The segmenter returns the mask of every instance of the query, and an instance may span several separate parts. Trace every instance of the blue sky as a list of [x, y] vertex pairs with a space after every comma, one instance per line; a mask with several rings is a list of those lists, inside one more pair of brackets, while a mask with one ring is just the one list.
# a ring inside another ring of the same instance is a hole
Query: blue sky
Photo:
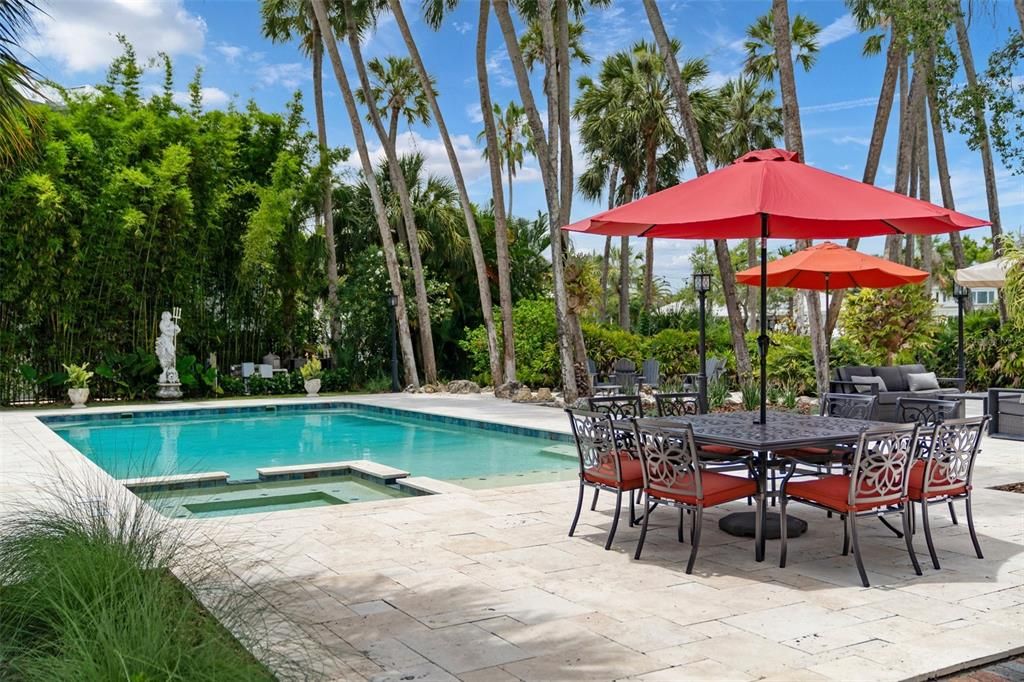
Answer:
[[[39, 35], [30, 40], [38, 71], [68, 87], [102, 82], [108, 61], [119, 52], [113, 34], [125, 33], [143, 59], [162, 49], [173, 56], [181, 98], [196, 66], [203, 66], [206, 105], [213, 108], [253, 99], [264, 109], [281, 112], [295, 89], [302, 89], [312, 119], [311, 69], [294, 45], [274, 45], [262, 37], [258, 2], [254, 0], [54, 0], [44, 5], [50, 17], [41, 18]], [[861, 57], [862, 38], [856, 32], [842, 1], [790, 1], [790, 14], [804, 13], [823, 27], [821, 52], [811, 73], [796, 72], [808, 163], [858, 179], [862, 174], [884, 59]], [[475, 137], [481, 128], [474, 58], [478, 5], [464, 1], [436, 33], [417, 20], [419, 2], [406, 3], [406, 12], [425, 62], [437, 80], [441, 103], [475, 201], [487, 201], [491, 188]], [[660, 3], [669, 32], [683, 41], [682, 57], [705, 56], [712, 70], [709, 85], [718, 85], [741, 69], [744, 28], [769, 7], [768, 0], [681, 1]], [[651, 36], [640, 0], [615, 0], [609, 8], [590, 10], [586, 20], [585, 47], [594, 58], [593, 71], [602, 57]], [[981, 217], [988, 216], [980, 159], [958, 136], [946, 133], [957, 209]], [[1017, 23], [1011, 0], [986, 3], [987, 14], [974, 16], [970, 33], [979, 66]], [[493, 99], [504, 104], [519, 97], [496, 23], [492, 16], [489, 40], [489, 70]], [[400, 149], [425, 155], [428, 169], [441, 175], [451, 173], [435, 129], [424, 126], [407, 127], [402, 123]], [[1004, 231], [1019, 231], [1024, 225], [1024, 178], [997, 166]], [[688, 257], [694, 242], [660, 240], [657, 245], [656, 272], [677, 287], [689, 273]], [[338, 90], [328, 67], [324, 75], [329, 142], [333, 145], [351, 144], [351, 130]], [[544, 204], [537, 166], [530, 158], [515, 182], [515, 214], [533, 216]], [[363, 47], [367, 58], [406, 53], [396, 26], [387, 16]], [[877, 185], [893, 187], [895, 127], [891, 124]], [[574, 219], [582, 218], [602, 208], [575, 198]], [[599, 250], [604, 242], [599, 237], [574, 237], [581, 249]], [[146, 80], [155, 88], [162, 75], [149, 72]], [[878, 240], [869, 240], [863, 248], [878, 251]], [[575, 66], [574, 76], [589, 70]], [[372, 145], [375, 155], [382, 156], [377, 144]], [[931, 197], [941, 197], [936, 184]]]

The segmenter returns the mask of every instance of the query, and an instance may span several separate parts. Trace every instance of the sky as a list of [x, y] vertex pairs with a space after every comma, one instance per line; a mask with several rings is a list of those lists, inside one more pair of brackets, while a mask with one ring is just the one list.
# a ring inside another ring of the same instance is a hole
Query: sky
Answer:
[[[163, 50], [174, 60], [178, 98], [187, 102], [187, 87], [196, 67], [202, 66], [204, 106], [217, 109], [254, 100], [263, 110], [283, 112], [295, 89], [303, 91], [308, 119], [313, 119], [311, 66], [294, 44], [273, 44], [262, 36], [259, 2], [250, 0], [42, 0], [46, 15], [37, 17], [37, 35], [29, 37], [30, 63], [43, 75], [70, 88], [103, 82], [108, 64], [120, 51], [114, 35], [121, 32], [134, 44], [141, 61]], [[810, 72], [796, 71], [807, 163], [857, 179], [862, 176], [885, 57], [861, 57], [863, 41], [843, 3], [836, 0], [790, 0], [790, 15], [804, 14], [822, 27], [818, 60]], [[436, 79], [441, 106], [474, 202], [490, 201], [490, 181], [477, 136], [482, 128], [474, 61], [478, 4], [463, 1], [436, 32], [418, 18], [419, 2], [405, 2], [406, 15], [427, 67]], [[745, 28], [770, 7], [768, 0], [672, 0], [659, 3], [669, 33], [682, 41], [681, 58], [706, 57], [711, 71], [707, 86], [717, 86], [740, 71], [744, 55], [743, 41]], [[596, 71], [602, 58], [642, 39], [652, 40], [641, 0], [615, 0], [606, 8], [588, 10], [584, 46], [594, 60], [590, 68], [574, 65], [573, 77]], [[959, 211], [983, 218], [989, 217], [979, 153], [969, 150], [960, 135], [946, 133], [953, 190]], [[985, 2], [986, 13], [971, 17], [970, 33], [976, 61], [982, 69], [989, 53], [1018, 25], [1011, 0]], [[401, 123], [398, 151], [422, 153], [429, 172], [450, 176], [450, 167], [435, 127]], [[520, 99], [496, 21], [492, 14], [488, 39], [488, 67], [493, 101], [503, 104]], [[656, 244], [655, 271], [675, 289], [687, 281], [690, 272], [689, 255], [698, 242], [660, 239]], [[1003, 230], [1019, 232], [1024, 226], [1024, 177], [1012, 175], [997, 159], [997, 174]], [[531, 218], [545, 207], [537, 162], [529, 158], [514, 180], [514, 214]], [[325, 70], [325, 103], [329, 144], [352, 146], [351, 127], [329, 65]], [[364, 59], [407, 54], [395, 22], [387, 15], [365, 40]], [[896, 128], [893, 115], [876, 184], [891, 188], [894, 181]], [[604, 207], [576, 197], [573, 203], [573, 220], [583, 219]], [[604, 247], [601, 236], [573, 236], [578, 249], [597, 251]], [[155, 92], [162, 81], [161, 71], [148, 70], [143, 83]], [[863, 241], [863, 250], [879, 252], [881, 239]], [[359, 164], [354, 152], [344, 172], [355, 174]], [[384, 155], [367, 127], [374, 158]], [[933, 167], [931, 197], [941, 197]], [[584, 164], [577, 148], [575, 167], [578, 173]], [[984, 228], [970, 232], [979, 239], [989, 232]], [[535, 74], [535, 93], [540, 94], [539, 75]]]

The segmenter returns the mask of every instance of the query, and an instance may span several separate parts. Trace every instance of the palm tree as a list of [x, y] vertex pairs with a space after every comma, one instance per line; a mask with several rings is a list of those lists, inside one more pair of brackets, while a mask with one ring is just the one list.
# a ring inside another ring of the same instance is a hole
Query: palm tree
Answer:
[[39, 131], [40, 124], [31, 104], [23, 93], [27, 91], [38, 93], [34, 72], [19, 59], [14, 51], [33, 28], [33, 14], [40, 8], [31, 0], [1, 0], [0, 5], [0, 168], [11, 165], [28, 155], [34, 145], [33, 141]]
[[[787, 0], [773, 0], [771, 14], [773, 30], [773, 39], [779, 76], [779, 85], [782, 102], [785, 142], [788, 149], [799, 153], [801, 160], [805, 158], [793, 63], [789, 57], [792, 55], [791, 34]], [[817, 292], [808, 291], [804, 293], [807, 306], [812, 352], [815, 364], [818, 394], [823, 395], [827, 390], [829, 380], [827, 350], [824, 327], [822, 323]], [[804, 248], [810, 245], [810, 240], [798, 240], [797, 249]], [[801, 35], [806, 39], [806, 32]], [[812, 37], [811, 42], [817, 44]]]
[[[775, 74], [779, 71], [778, 65], [777, 52], [774, 48], [774, 25], [773, 12], [769, 11], [757, 19], [747, 30], [745, 70], [749, 74], [765, 82], [773, 82]], [[789, 35], [791, 45], [797, 49], [791, 58], [799, 63], [805, 71], [809, 71], [815, 62], [819, 46], [817, 38], [821, 29], [817, 24], [803, 15], [797, 15], [793, 20]]]
[[[502, 193], [499, 139], [494, 117], [484, 115], [484, 130], [492, 192], [492, 201], [495, 225], [495, 249], [498, 268], [499, 292], [502, 326], [504, 380], [508, 382], [516, 381], [516, 363], [514, 341], [512, 289], [512, 262], [509, 244], [508, 214], [504, 210]], [[476, 48], [475, 52], [478, 87], [482, 112], [488, 112], [494, 108], [491, 102], [487, 66], [487, 32], [490, 10], [489, 0], [480, 0]], [[510, 192], [511, 196], [511, 177], [510, 173]]]
[[[498, 160], [505, 168], [508, 186], [508, 206], [506, 215], [511, 216], [513, 209], [513, 181], [518, 169], [523, 165], [525, 153], [532, 152], [529, 127], [526, 122], [525, 110], [512, 100], [505, 109], [498, 102], [492, 105], [493, 119], [498, 141]], [[486, 139], [487, 132], [486, 127], [478, 135], [478, 140]], [[489, 148], [485, 146], [482, 155], [487, 160], [489, 153]]]
[[419, 382], [405, 302], [405, 298], [395, 246], [391, 236], [391, 230], [386, 218], [386, 211], [376, 181], [354, 95], [349, 83], [337, 46], [336, 36], [323, 0], [310, 0], [318, 24], [321, 28], [322, 35], [347, 111], [364, 178], [370, 193], [393, 295], [397, 298], [396, 309], [405, 380], [408, 385], [418, 386]]
[[[655, 0], [642, 0], [657, 44], [664, 61], [670, 84], [677, 100], [679, 113], [682, 120], [688, 152], [698, 176], [707, 174], [708, 170], [701, 134], [688, 88], [679, 67], [675, 51], [669, 38]], [[716, 238], [714, 245], [730, 327], [731, 338], [736, 360], [737, 372], [743, 378], [750, 377], [752, 370], [751, 361], [744, 334], [744, 326], [735, 288], [735, 272], [726, 240]]]
[[[430, 307], [426, 289], [425, 274], [420, 253], [415, 215], [404, 178], [401, 172], [396, 149], [384, 128], [376, 106], [367, 106], [370, 120], [384, 149], [388, 164], [390, 178], [398, 195], [402, 215], [405, 226], [415, 294], [421, 357], [426, 382], [431, 384], [437, 382], [437, 370], [430, 316]], [[364, 101], [373, 102], [372, 90], [361, 49], [361, 30], [374, 19], [371, 15], [356, 16], [354, 2], [348, 0], [342, 4], [347, 30], [348, 43], [364, 95]]]
[[[598, 148], [587, 152], [587, 165], [577, 180], [577, 192], [586, 199], [596, 201], [605, 193], [607, 197], [607, 207], [611, 210], [616, 204], [616, 196], [619, 178], [619, 168], [612, 160], [609, 154], [603, 150]], [[612, 236], [606, 236], [604, 246], [599, 282], [601, 293], [599, 304], [598, 318], [601, 323], [607, 322], [607, 313], [609, 293], [609, 279], [612, 250]]]
[[339, 281], [333, 213], [333, 174], [331, 170], [331, 154], [328, 146], [323, 99], [323, 43], [320, 28], [310, 5], [303, 0], [262, 0], [263, 35], [276, 43], [300, 39], [300, 51], [312, 58], [314, 98], [320, 162], [320, 173], [323, 179], [321, 206], [327, 262], [328, 295], [327, 318], [331, 344], [338, 338], [340, 331], [338, 323], [339, 306], [337, 290]]
[[[471, 246], [488, 346], [492, 379], [497, 383], [503, 376], [502, 356], [498, 349], [496, 328], [494, 324], [490, 286], [483, 250], [476, 221], [463, 174], [429, 75], [408, 25], [400, 0], [388, 0], [388, 5], [399, 29], [420, 80], [448, 157], [467, 228]], [[499, 292], [504, 319], [506, 313], [511, 321], [511, 302], [507, 234], [499, 225], [496, 238], [498, 255], [499, 281]], [[507, 324], [505, 338], [506, 347], [504, 369], [510, 372], [509, 381], [515, 377], [514, 353], [510, 352], [512, 341], [511, 324]], [[443, 8], [453, 6], [454, 0], [441, 0], [441, 6], [436, 7], [430, 3], [423, 3], [429, 19], [435, 16], [438, 23], [432, 25], [436, 29], [443, 15]]]
[[[371, 59], [367, 66], [371, 79], [371, 93], [380, 118], [388, 120], [388, 138], [392, 147], [396, 144], [399, 119], [404, 118], [409, 126], [417, 122], [427, 124], [430, 120], [430, 112], [426, 96], [410, 57], [386, 56], [383, 62], [378, 58]], [[357, 92], [357, 100], [367, 105], [365, 94], [361, 90]], [[435, 84], [432, 78], [431, 87]]]

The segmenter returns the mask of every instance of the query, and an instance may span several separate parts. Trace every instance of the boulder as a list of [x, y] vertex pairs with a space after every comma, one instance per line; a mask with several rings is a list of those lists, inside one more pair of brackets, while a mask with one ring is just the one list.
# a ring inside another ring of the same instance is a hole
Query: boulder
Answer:
[[533, 398], [533, 394], [531, 390], [527, 387], [523, 386], [513, 395], [512, 400], [515, 402], [532, 402]]
[[437, 390], [435, 386], [431, 384], [427, 384], [422, 387], [422, 392], [430, 394], [437, 392]]
[[586, 397], [579, 397], [572, 403], [571, 408], [574, 409], [586, 410], [589, 409], [589, 403]]
[[553, 394], [550, 388], [542, 387], [537, 390], [535, 398], [538, 402], [550, 402], [553, 398]]
[[482, 388], [475, 382], [467, 380], [453, 380], [447, 384], [447, 392], [455, 394], [461, 394], [480, 393]]
[[494, 388], [494, 396], [498, 398], [508, 399], [512, 398], [524, 385], [517, 381], [512, 381], [503, 383]]

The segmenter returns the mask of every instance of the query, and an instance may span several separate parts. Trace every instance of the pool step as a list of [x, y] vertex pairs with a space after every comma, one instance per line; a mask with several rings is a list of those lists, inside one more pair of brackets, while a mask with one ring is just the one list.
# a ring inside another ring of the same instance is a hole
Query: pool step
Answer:
[[142, 493], [161, 492], [175, 490], [181, 490], [189, 488], [204, 488], [227, 485], [229, 473], [221, 471], [195, 473], [122, 479], [117, 481], [133, 492]]
[[384, 485], [392, 484], [399, 479], [403, 479], [409, 476], [409, 472], [368, 460], [350, 460], [337, 462], [256, 468], [260, 481], [300, 480], [324, 477], [352, 476]]
[[541, 452], [545, 454], [559, 455], [576, 458], [578, 455], [575, 445], [567, 444], [558, 444], [542, 448]]

